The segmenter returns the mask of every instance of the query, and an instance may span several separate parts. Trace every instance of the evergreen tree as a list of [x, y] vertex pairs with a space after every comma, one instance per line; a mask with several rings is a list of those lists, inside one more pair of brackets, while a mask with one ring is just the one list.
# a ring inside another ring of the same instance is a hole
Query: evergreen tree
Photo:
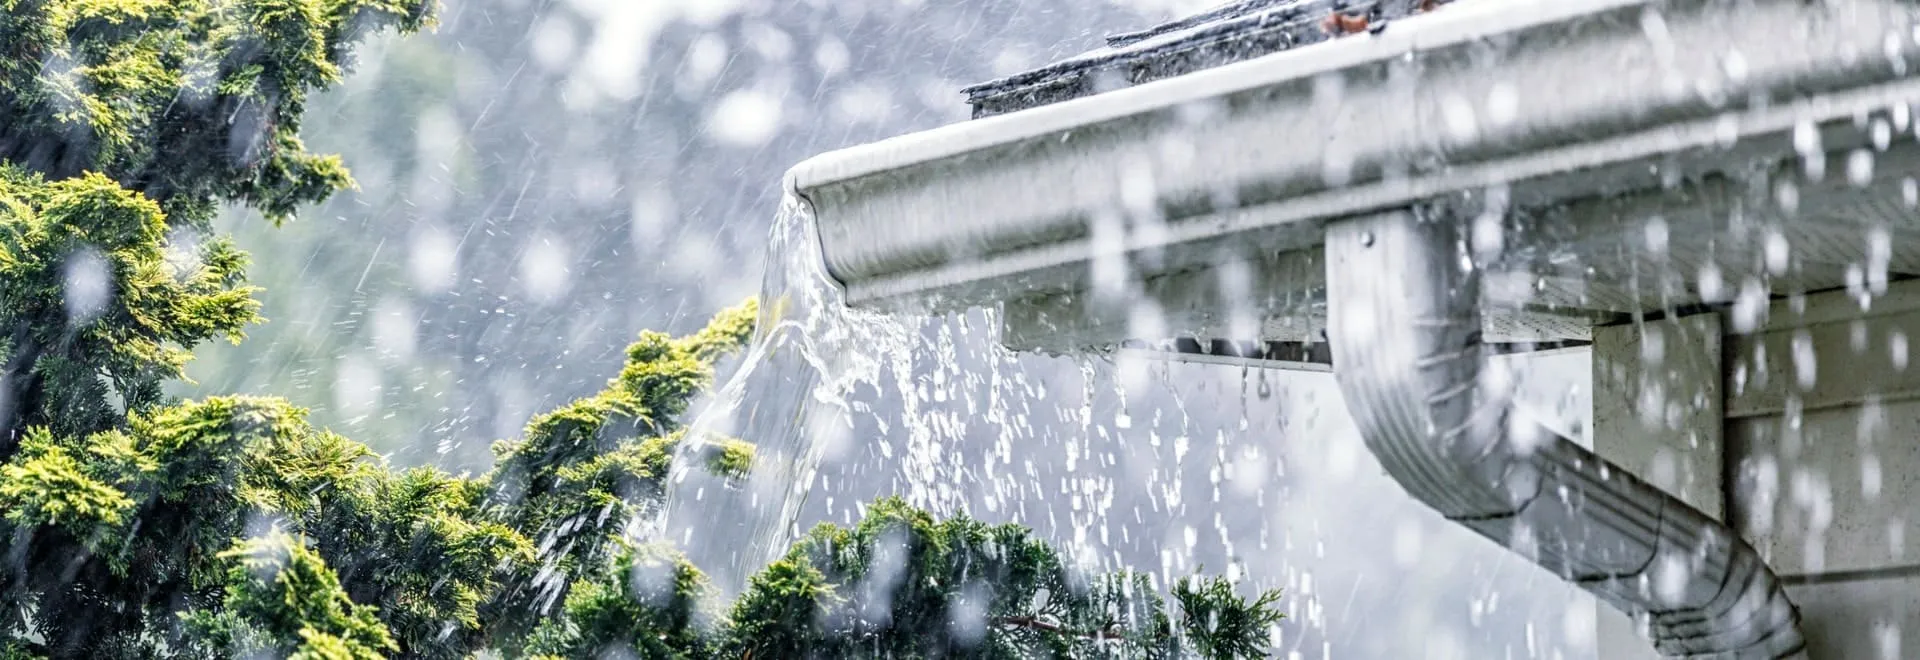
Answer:
[[1019, 527], [936, 519], [899, 501], [881, 501], [852, 529], [822, 525], [759, 575], [731, 607], [717, 602], [698, 569], [670, 549], [641, 542], [628, 523], [655, 513], [671, 461], [692, 455], [723, 476], [752, 469], [751, 447], [735, 440], [689, 438], [677, 419], [712, 380], [715, 362], [748, 342], [757, 312], [752, 303], [721, 312], [704, 330], [679, 338], [644, 332], [603, 391], [533, 419], [521, 439], [497, 444], [494, 468], [477, 476], [424, 467], [398, 470], [363, 445], [309, 424], [306, 411], [274, 398], [168, 399], [161, 385], [179, 376], [195, 345], [218, 336], [237, 340], [258, 318], [244, 253], [224, 238], [200, 239], [219, 204], [243, 203], [278, 221], [352, 183], [338, 159], [306, 153], [297, 136], [305, 96], [342, 79], [357, 39], [380, 30], [416, 31], [431, 24], [429, 0], [0, 0], [0, 265], [0, 322], [5, 329], [0, 484], [0, 657], [104, 657], [466, 658], [485, 650], [511, 657], [946, 657], [1257, 655], [1277, 617], [1272, 593], [1245, 600], [1218, 579], [1172, 585], [1172, 607], [1144, 575], [1085, 575]]

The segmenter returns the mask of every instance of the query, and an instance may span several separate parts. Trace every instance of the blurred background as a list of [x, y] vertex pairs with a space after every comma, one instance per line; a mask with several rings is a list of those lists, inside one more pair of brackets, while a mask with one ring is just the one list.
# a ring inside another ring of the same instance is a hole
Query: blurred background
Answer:
[[[817, 153], [966, 119], [960, 88], [1096, 47], [1105, 34], [1144, 27], [1212, 4], [1177, 0], [445, 0], [437, 33], [370, 44], [348, 83], [312, 103], [305, 135], [313, 150], [343, 154], [360, 187], [280, 228], [238, 211], [221, 222], [251, 254], [267, 321], [243, 345], [205, 347], [180, 394], [279, 394], [313, 410], [313, 421], [373, 446], [397, 464], [484, 471], [491, 441], [517, 436], [530, 416], [600, 389], [621, 365], [622, 350], [643, 328], [685, 333], [758, 290], [782, 171]], [[1026, 524], [1099, 564], [1176, 576], [1202, 568], [1285, 589], [1290, 618], [1275, 645], [1287, 657], [1577, 658], [1591, 656], [1591, 600], [1508, 552], [1448, 524], [1404, 496], [1362, 447], [1329, 376], [1216, 366], [1116, 363], [993, 355], [991, 339], [968, 337], [955, 349], [1022, 380], [1020, 401], [986, 396], [1007, 385], [934, 379], [940, 368], [913, 372], [936, 393], [880, 386], [853, 393], [868, 418], [830, 448], [798, 522], [848, 522], [874, 496], [915, 493], [944, 512]], [[1587, 359], [1582, 355], [1540, 359], [1525, 370], [1534, 404], [1576, 433], [1585, 427]], [[896, 453], [913, 443], [942, 469], [914, 474]]]

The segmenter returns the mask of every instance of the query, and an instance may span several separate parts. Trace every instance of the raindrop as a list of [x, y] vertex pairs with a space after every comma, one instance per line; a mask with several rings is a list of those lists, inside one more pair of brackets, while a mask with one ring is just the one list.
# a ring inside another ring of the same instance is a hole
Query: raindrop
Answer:
[[1734, 301], [1731, 311], [1733, 325], [1737, 332], [1748, 333], [1756, 331], [1763, 320], [1767, 310], [1766, 288], [1756, 279], [1749, 278], [1743, 285], [1740, 292]]
[[1457, 95], [1449, 95], [1442, 102], [1442, 114], [1450, 135], [1456, 142], [1465, 143], [1472, 141], [1478, 136], [1478, 122], [1470, 102]]
[[557, 236], [536, 237], [521, 258], [519, 265], [521, 281], [528, 295], [536, 302], [543, 304], [554, 302], [566, 292], [570, 284], [569, 257], [565, 246]]
[[1883, 53], [1896, 76], [1904, 76], [1907, 72], [1908, 64], [1907, 59], [1903, 56], [1901, 38], [1895, 33], [1890, 32], [1883, 38]]
[[1847, 162], [1847, 174], [1849, 182], [1856, 187], [1865, 187], [1871, 183], [1875, 162], [1874, 152], [1864, 149], [1856, 149], [1850, 153]]
[[451, 288], [457, 279], [458, 245], [451, 234], [436, 224], [420, 224], [413, 230], [409, 267], [415, 285], [427, 293], [443, 292]]
[[1692, 576], [1685, 556], [1678, 553], [1670, 552], [1664, 554], [1654, 568], [1654, 583], [1656, 595], [1665, 603], [1676, 605], [1683, 603], [1687, 593], [1687, 587]]
[[1824, 178], [1825, 170], [1825, 155], [1822, 146], [1822, 138], [1816, 125], [1808, 120], [1803, 120], [1795, 126], [1792, 139], [1795, 150], [1801, 157], [1805, 174], [1808, 179], [1818, 181]]
[[336, 373], [332, 392], [336, 409], [344, 416], [354, 417], [373, 413], [380, 405], [382, 372], [372, 362], [361, 356], [355, 355], [343, 358]]
[[1743, 82], [1747, 78], [1749, 71], [1748, 64], [1741, 51], [1733, 50], [1727, 53], [1722, 61], [1723, 70], [1729, 81], [1736, 83]]
[[1788, 269], [1790, 252], [1788, 242], [1784, 234], [1777, 229], [1771, 229], [1766, 233], [1764, 250], [1768, 273], [1775, 275], [1783, 275]]
[[1774, 201], [1784, 213], [1791, 214], [1797, 212], [1800, 196], [1797, 185], [1788, 180], [1782, 179], [1775, 184], [1774, 191]]
[[393, 297], [382, 298], [376, 306], [372, 321], [373, 344], [383, 353], [399, 360], [405, 360], [411, 357], [415, 351], [418, 316], [405, 300]]
[[1724, 302], [1725, 285], [1718, 267], [1711, 261], [1707, 261], [1700, 268], [1697, 278], [1697, 290], [1703, 302]]
[[1669, 236], [1667, 223], [1662, 216], [1654, 216], [1648, 220], [1644, 228], [1644, 232], [1647, 248], [1654, 254], [1663, 256], [1667, 253]]
[[1889, 230], [1885, 227], [1877, 226], [1868, 231], [1868, 262], [1865, 277], [1868, 290], [1875, 295], [1885, 294], [1888, 285], [1891, 254], [1891, 238]]
[[101, 253], [90, 248], [84, 248], [68, 257], [63, 267], [63, 299], [69, 324], [77, 326], [90, 322], [104, 311], [112, 295], [113, 284], [110, 264]]
[[1480, 214], [1475, 220], [1471, 237], [1474, 257], [1482, 260], [1492, 261], [1498, 258], [1504, 247], [1504, 229], [1501, 214], [1488, 212]]
[[758, 89], [747, 89], [732, 92], [718, 102], [707, 119], [706, 126], [709, 134], [721, 143], [731, 146], [749, 148], [762, 146], [774, 137], [780, 129], [782, 118], [781, 100], [774, 95]]
[[1890, 659], [1902, 657], [1902, 628], [1890, 622], [1882, 621], [1876, 621], [1873, 625], [1876, 646], [1882, 659]]
[[1797, 377], [1797, 383], [1802, 391], [1811, 390], [1816, 383], [1817, 377], [1815, 354], [1813, 343], [1810, 334], [1803, 329], [1794, 333], [1791, 341], [1795, 368]]
[[1903, 331], [1893, 330], [1889, 337], [1889, 356], [1892, 364], [1896, 370], [1904, 371], [1908, 363], [1908, 341]]
[[570, 63], [579, 40], [572, 21], [561, 11], [546, 14], [535, 28], [531, 37], [530, 49], [535, 61], [541, 66], [554, 71], [565, 70]]
[[1861, 478], [1860, 482], [1861, 492], [1864, 497], [1875, 500], [1881, 493], [1883, 484], [1883, 478], [1880, 460], [1875, 454], [1869, 452], [1861, 457]]
[[1490, 90], [1487, 102], [1487, 115], [1490, 123], [1497, 127], [1507, 126], [1517, 119], [1519, 100], [1516, 86], [1508, 81], [1502, 81], [1494, 84]]

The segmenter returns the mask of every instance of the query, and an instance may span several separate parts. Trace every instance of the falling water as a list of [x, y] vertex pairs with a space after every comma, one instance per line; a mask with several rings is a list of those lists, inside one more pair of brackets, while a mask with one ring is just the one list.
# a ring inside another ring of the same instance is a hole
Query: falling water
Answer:
[[[772, 228], [756, 333], [739, 367], [711, 396], [703, 411], [694, 419], [671, 478], [663, 528], [679, 535], [669, 538], [702, 562], [721, 587], [731, 592], [743, 588], [747, 576], [770, 561], [794, 537], [797, 516], [828, 440], [850, 431], [854, 409], [846, 396], [856, 384], [879, 382], [885, 356], [910, 346], [912, 330], [908, 320], [862, 313], [845, 307], [839, 287], [826, 274], [807, 204], [791, 196], [783, 201]], [[707, 473], [696, 459], [705, 441], [725, 437], [743, 438], [755, 444], [755, 463], [743, 483]]]
[[[983, 311], [934, 317], [882, 314], [847, 307], [840, 287], [827, 275], [808, 205], [792, 197], [783, 202], [771, 233], [757, 332], [739, 366], [711, 395], [691, 424], [668, 489], [668, 503], [651, 532], [683, 548], [729, 593], [742, 589], [751, 574], [775, 559], [801, 531], [797, 526], [809, 497], [827, 497], [826, 480], [872, 479], [873, 475], [818, 474], [823, 457], [853, 451], [873, 452], [891, 473], [887, 489], [825, 507], [841, 525], [854, 521], [861, 502], [875, 495], [895, 495], [942, 516], [978, 509], [991, 513], [1013, 500], [1068, 492], [1074, 502], [1064, 521], [1047, 510], [1044, 520], [1026, 520], [1017, 511], [998, 516], [1081, 540], [1107, 515], [1113, 480], [1088, 474], [1093, 440], [1113, 441], [1114, 412], [1103, 412], [1107, 425], [1088, 427], [1101, 377], [1091, 361], [1080, 361], [1081, 397], [1049, 396], [1046, 383], [1057, 379], [1028, 370], [1065, 371], [1070, 361], [1011, 354], [993, 341], [994, 313]], [[700, 463], [703, 442], [731, 436], [755, 444], [755, 463], [744, 482], [710, 474]], [[1063, 466], [1045, 459], [1048, 446], [1069, 451]], [[1061, 483], [1043, 488], [1032, 477], [1059, 474]]]
[[[1443, 608], [1464, 586], [1548, 606], [1516, 625], [1559, 627], [1559, 592], [1526, 595], [1529, 576], [1510, 567], [1507, 555], [1429, 530], [1439, 525], [1377, 474], [1345, 415], [1318, 413], [1341, 409], [1329, 378], [1214, 365], [1146, 363], [1131, 357], [1060, 358], [1010, 353], [999, 344], [997, 313], [982, 311], [927, 317], [885, 315], [849, 308], [824, 264], [809, 207], [801, 200], [788, 199], [773, 225], [758, 333], [736, 367], [697, 409], [671, 481], [665, 514], [651, 523], [650, 534], [679, 546], [731, 596], [814, 521], [851, 524], [875, 496], [898, 495], [941, 516], [965, 515], [1030, 526], [1074, 564], [1090, 570], [1137, 569], [1166, 582], [1197, 571], [1228, 574], [1261, 586], [1286, 588], [1291, 621], [1273, 640], [1276, 655], [1314, 656], [1336, 642], [1361, 656], [1396, 657], [1391, 640], [1368, 638], [1361, 630], [1374, 624], [1354, 614], [1421, 601], [1399, 624], [1413, 630], [1451, 630], [1462, 639], [1519, 635], [1494, 625], [1413, 615]], [[1405, 567], [1424, 560], [1472, 566], [1472, 576], [1450, 570], [1416, 593], [1364, 586], [1358, 578], [1389, 563]], [[701, 438], [738, 437], [756, 445], [755, 464], [744, 481], [714, 476], [701, 465]], [[1369, 519], [1395, 534], [1389, 539], [1340, 521]]]
[[[840, 287], [827, 275], [807, 203], [785, 199], [771, 233], [757, 332], [739, 365], [699, 409], [670, 480], [667, 505], [650, 532], [680, 546], [729, 593], [740, 591], [750, 575], [777, 557], [797, 535], [807, 498], [831, 497], [851, 480], [887, 484], [883, 490], [844, 497], [823, 507], [836, 523], [853, 523], [863, 502], [877, 495], [897, 495], [936, 514], [983, 513], [994, 519], [1023, 523], [1067, 542], [1064, 549], [1090, 568], [1114, 568], [1127, 562], [1087, 555], [1088, 546], [1116, 544], [1133, 533], [1103, 528], [1113, 508], [1123, 436], [1154, 433], [1154, 441], [1135, 450], [1157, 456], [1162, 432], [1186, 451], [1185, 410], [1154, 410], [1148, 426], [1167, 420], [1162, 429], [1134, 429], [1124, 405], [1129, 393], [1116, 386], [1111, 361], [1086, 357], [1076, 360], [1014, 355], [995, 342], [998, 324], [992, 311], [930, 317], [882, 314], [846, 307]], [[704, 441], [731, 436], [756, 445], [754, 466], [744, 481], [708, 473], [698, 459]], [[820, 474], [823, 457], [865, 451], [890, 474]], [[1180, 502], [1178, 475], [1148, 478], [1170, 503]], [[1062, 511], [1026, 505], [1063, 497]], [[1170, 567], [1189, 567], [1183, 558]]]

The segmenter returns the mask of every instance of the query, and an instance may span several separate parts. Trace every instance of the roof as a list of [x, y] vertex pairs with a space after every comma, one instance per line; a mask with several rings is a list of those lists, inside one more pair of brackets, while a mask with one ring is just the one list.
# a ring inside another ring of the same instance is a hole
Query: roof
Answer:
[[1240, 0], [1198, 14], [1142, 30], [1110, 35], [1104, 47], [1032, 70], [964, 88], [976, 119], [1073, 99], [1306, 46], [1347, 35], [1376, 34], [1385, 29], [1392, 20], [1435, 8], [1452, 0]]

